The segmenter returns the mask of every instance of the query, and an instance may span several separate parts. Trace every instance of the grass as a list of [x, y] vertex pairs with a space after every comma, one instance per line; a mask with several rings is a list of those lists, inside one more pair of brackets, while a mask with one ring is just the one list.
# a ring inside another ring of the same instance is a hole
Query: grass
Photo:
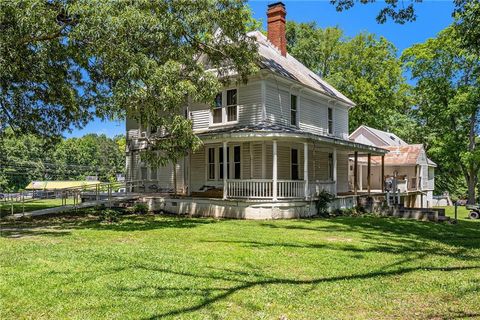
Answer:
[[456, 225], [387, 218], [368, 217], [300, 220], [254, 221], [202, 219], [165, 216], [132, 216], [122, 216], [119, 224], [100, 223], [97, 217], [87, 216], [32, 220], [14, 223], [3, 221], [0, 242], [0, 313], [2, 319], [161, 319], [165, 318], [210, 319], [449, 319], [480, 317], [480, 222], [462, 219]]
[[[60, 206], [62, 205], [62, 199], [29, 199], [22, 203], [21, 201], [13, 203], [13, 209], [14, 213], [22, 213], [24, 209], [25, 213], [26, 212], [43, 209]], [[0, 201], [0, 216], [3, 216], [11, 214], [11, 207], [12, 209], [11, 203]], [[68, 197], [66, 204], [73, 204], [73, 199]]]
[[[465, 208], [467, 207], [463, 206], [458, 206], [457, 209], [457, 215], [458, 219], [467, 219], [470, 211]], [[445, 214], [450, 217], [453, 218], [455, 217], [455, 207], [453, 206], [449, 206], [451, 207], [444, 207], [445, 209]]]

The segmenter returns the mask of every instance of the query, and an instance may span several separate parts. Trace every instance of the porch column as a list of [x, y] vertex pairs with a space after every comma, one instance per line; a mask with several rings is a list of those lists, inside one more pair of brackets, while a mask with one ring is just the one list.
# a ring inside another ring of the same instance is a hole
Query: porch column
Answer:
[[332, 160], [333, 162], [333, 173], [334, 189], [334, 193], [336, 196], [337, 192], [337, 149], [335, 148], [333, 148]]
[[381, 157], [381, 183], [382, 193], [385, 192], [385, 157], [383, 154]]
[[272, 156], [273, 160], [272, 169], [272, 178], [273, 182], [272, 191], [273, 200], [276, 201], [277, 199], [277, 141], [275, 140], [273, 140], [273, 145]]
[[355, 151], [354, 154], [354, 190], [354, 194], [357, 195], [358, 185], [358, 151]]
[[359, 166], [359, 190], [363, 191], [363, 166], [361, 163]]
[[223, 198], [224, 200], [227, 199], [227, 143], [225, 140], [223, 143]]
[[304, 145], [304, 179], [305, 183], [304, 188], [304, 195], [306, 199], [309, 195], [309, 188], [308, 169], [308, 143], [305, 142]]
[[367, 183], [368, 195], [370, 195], [371, 191], [371, 153], [368, 154], [367, 172]]

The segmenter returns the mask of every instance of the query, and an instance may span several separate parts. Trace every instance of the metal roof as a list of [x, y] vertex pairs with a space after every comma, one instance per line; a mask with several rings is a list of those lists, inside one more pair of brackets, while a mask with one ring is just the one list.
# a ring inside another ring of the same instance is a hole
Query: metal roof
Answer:
[[56, 190], [68, 188], [81, 187], [93, 185], [100, 184], [100, 181], [32, 181], [27, 185], [26, 190]]

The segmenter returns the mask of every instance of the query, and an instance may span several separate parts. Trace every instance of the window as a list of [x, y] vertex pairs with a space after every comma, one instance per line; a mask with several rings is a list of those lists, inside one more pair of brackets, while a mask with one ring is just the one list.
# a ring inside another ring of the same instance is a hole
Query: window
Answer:
[[328, 132], [329, 134], [333, 134], [333, 110], [332, 108], [328, 108]]
[[[223, 179], [224, 178], [223, 165], [224, 160], [223, 153], [223, 147], [221, 147], [218, 149], [219, 153], [219, 179]], [[230, 177], [230, 147], [227, 147], [227, 179], [231, 178]]]
[[227, 122], [236, 121], [237, 121], [237, 89], [227, 90]]
[[219, 124], [232, 122], [236, 122], [238, 119], [237, 110], [238, 112], [237, 103], [237, 89], [231, 89], [224, 92], [218, 93], [215, 99], [214, 107], [212, 113], [212, 124]]
[[150, 180], [157, 180], [157, 168], [153, 167], [150, 170]]
[[333, 181], [333, 166], [334, 168], [333, 159], [333, 154], [331, 153], [329, 153], [328, 158], [328, 177], [330, 181]]
[[212, 119], [213, 123], [222, 123], [222, 93], [218, 93], [215, 99], [215, 103], [213, 111], [213, 115]]
[[141, 180], [147, 180], [147, 167], [143, 166], [139, 169], [141, 170], [140, 175], [141, 173]]
[[208, 151], [208, 179], [210, 180], [214, 180], [215, 178], [215, 148], [209, 148]]
[[241, 159], [240, 146], [235, 146], [234, 149], [234, 154], [233, 158], [234, 164], [234, 179], [241, 179]]
[[298, 155], [298, 149], [291, 149], [291, 176], [292, 180], [298, 180], [299, 178], [299, 174]]
[[291, 105], [290, 103], [291, 109], [291, 125], [296, 126], [297, 124], [297, 96], [293, 95], [291, 95]]

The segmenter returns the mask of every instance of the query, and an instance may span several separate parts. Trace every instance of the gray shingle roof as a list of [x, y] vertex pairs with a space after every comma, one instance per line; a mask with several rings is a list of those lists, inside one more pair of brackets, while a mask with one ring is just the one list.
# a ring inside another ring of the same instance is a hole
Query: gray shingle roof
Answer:
[[269, 70], [284, 77], [298, 82], [315, 90], [334, 98], [341, 100], [351, 106], [356, 104], [337, 90], [292, 56], [288, 54], [284, 57], [276, 47], [268, 41], [267, 37], [258, 31], [253, 31], [247, 34], [255, 38], [259, 47], [259, 53], [262, 59], [261, 63], [261, 67]]

